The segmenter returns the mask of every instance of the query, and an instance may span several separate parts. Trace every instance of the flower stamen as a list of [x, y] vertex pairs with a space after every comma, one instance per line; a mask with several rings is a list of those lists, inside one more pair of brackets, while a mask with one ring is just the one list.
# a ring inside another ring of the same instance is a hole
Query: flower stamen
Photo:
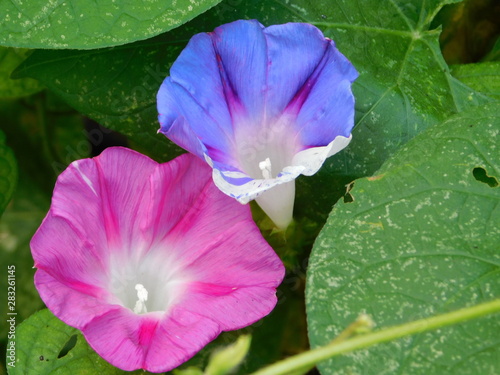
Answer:
[[137, 290], [137, 295], [138, 299], [133, 309], [134, 313], [138, 314], [147, 313], [146, 300], [147, 302], [148, 296], [148, 292], [146, 288], [141, 284], [136, 284], [135, 287], [136, 292]]
[[270, 158], [266, 158], [264, 161], [260, 162], [259, 163], [259, 167], [261, 171], [264, 178], [265, 179], [272, 179], [272, 175], [271, 164]]

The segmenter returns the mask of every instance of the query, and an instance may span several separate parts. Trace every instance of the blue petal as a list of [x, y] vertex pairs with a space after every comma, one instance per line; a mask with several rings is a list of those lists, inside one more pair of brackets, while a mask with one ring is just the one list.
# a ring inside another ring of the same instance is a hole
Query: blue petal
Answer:
[[233, 116], [233, 121], [238, 122], [239, 119], [246, 119], [245, 123], [259, 123], [263, 116], [265, 104], [267, 65], [267, 51], [266, 42], [263, 31], [264, 26], [254, 20], [247, 21], [241, 20], [217, 27], [213, 33], [209, 33], [213, 42], [217, 60], [219, 64], [219, 73], [225, 87], [226, 99], [231, 109]]
[[[158, 94], [157, 98], [159, 113], [159, 120], [161, 127], [160, 132], [164, 134], [170, 139], [178, 145], [204, 159], [203, 154], [207, 154], [212, 158], [224, 162], [234, 162], [230, 152], [233, 148], [232, 133], [228, 134], [225, 128], [221, 126], [217, 120], [212, 117], [184, 88], [167, 78], [163, 83]], [[216, 152], [210, 152], [210, 150], [216, 150]], [[228, 132], [232, 132], [230, 127]]]
[[[188, 142], [186, 136], [187, 131], [198, 138], [206, 147], [209, 156], [215, 161], [231, 165], [238, 165], [235, 159], [233, 123], [253, 124], [261, 122], [265, 102], [266, 60], [266, 42], [262, 32], [263, 26], [256, 21], [237, 21], [219, 27], [212, 32], [195, 35], [172, 66], [169, 77], [164, 81], [157, 96], [159, 116], [162, 133], [189, 151], [198, 154], [194, 149], [200, 149], [197, 144], [192, 145], [193, 137]], [[184, 117], [182, 124], [191, 127], [190, 132], [173, 124], [177, 117]]]
[[293, 23], [270, 26], [264, 30], [268, 47], [268, 52], [267, 97], [267, 115], [270, 120], [280, 115], [313, 73], [325, 54], [329, 44], [319, 29], [309, 24]]
[[[194, 36], [173, 65], [170, 71], [171, 76], [166, 78], [161, 86], [157, 96], [157, 101], [161, 130], [166, 136], [187, 150], [201, 157], [200, 152], [214, 150], [218, 150], [217, 155], [209, 155], [223, 162], [232, 161], [231, 156], [227, 153], [232, 150], [233, 137], [232, 122], [231, 116], [227, 105], [211, 38], [206, 34], [199, 34]], [[204, 146], [204, 150], [200, 149], [200, 141]]]
[[287, 109], [292, 112], [298, 111], [295, 126], [299, 132], [300, 142], [305, 147], [325, 146], [339, 135], [349, 138], [354, 122], [354, 99], [351, 89], [352, 82], [357, 78], [358, 74], [352, 65], [335, 47], [333, 42], [329, 41], [328, 49], [313, 73], [301, 90], [292, 101]]
[[162, 133], [179, 146], [203, 159], [205, 154], [207, 153], [206, 147], [200, 141], [197, 135], [193, 131], [190, 126], [186, 124], [186, 119], [180, 115], [169, 113], [171, 114], [159, 114], [159, 121], [162, 126], [159, 131]]

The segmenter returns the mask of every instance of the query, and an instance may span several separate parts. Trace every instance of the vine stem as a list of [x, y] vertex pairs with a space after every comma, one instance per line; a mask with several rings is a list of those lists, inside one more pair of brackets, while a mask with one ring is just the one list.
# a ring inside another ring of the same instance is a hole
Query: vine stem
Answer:
[[386, 342], [406, 336], [433, 330], [490, 314], [500, 312], [500, 298], [489, 302], [443, 314], [387, 328], [374, 332], [361, 335], [342, 341], [335, 340], [329, 344], [285, 359], [252, 373], [251, 375], [285, 375], [304, 368], [311, 367], [320, 362], [335, 356], [380, 343]]

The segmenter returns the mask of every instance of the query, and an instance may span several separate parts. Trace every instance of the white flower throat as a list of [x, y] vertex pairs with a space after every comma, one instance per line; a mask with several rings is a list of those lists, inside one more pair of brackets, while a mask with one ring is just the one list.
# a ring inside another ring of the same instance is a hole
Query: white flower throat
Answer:
[[133, 252], [115, 251], [110, 260], [110, 271], [107, 288], [112, 296], [110, 302], [118, 304], [128, 308], [136, 314], [146, 314], [156, 312], [165, 312], [177, 302], [183, 296], [187, 286], [192, 280], [188, 273], [182, 266], [180, 261], [162, 246], [149, 248], [137, 244]]

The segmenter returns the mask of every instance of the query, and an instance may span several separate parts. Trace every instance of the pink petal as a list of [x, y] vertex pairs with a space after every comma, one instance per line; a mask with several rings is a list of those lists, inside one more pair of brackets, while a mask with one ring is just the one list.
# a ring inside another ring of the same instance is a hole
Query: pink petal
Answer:
[[[175, 308], [168, 317], [165, 317], [158, 326], [151, 343], [144, 367], [150, 371], [158, 372], [173, 369], [189, 359], [207, 344], [218, 336], [220, 332], [220, 328], [215, 322], [200, 315], [192, 313], [181, 308]], [[166, 352], [165, 348], [169, 348], [166, 356]]]
[[185, 215], [197, 205], [197, 201], [201, 192], [206, 185], [212, 184], [211, 179], [211, 168], [197, 158], [190, 154], [184, 154], [173, 160], [168, 163], [158, 165], [151, 175], [150, 180], [151, 191], [150, 196], [151, 198], [144, 216], [144, 220], [141, 224], [141, 228], [143, 232], [143, 237], [155, 242], [160, 242], [179, 222]]
[[53, 215], [64, 217], [75, 226], [76, 230], [89, 236], [89, 240], [97, 246], [104, 244], [115, 245], [114, 248], [127, 250], [129, 246], [136, 241], [138, 234], [137, 228], [134, 223], [143, 211], [143, 202], [147, 201], [148, 191], [146, 182], [154, 169], [158, 164], [142, 154], [125, 148], [113, 147], [105, 150], [97, 158], [80, 160], [71, 164], [59, 177], [54, 192], [51, 208]]
[[120, 305], [113, 305], [108, 302], [108, 297], [106, 291], [94, 286], [87, 284], [73, 282], [66, 285], [43, 270], [38, 269], [35, 274], [35, 285], [42, 299], [51, 312], [64, 322], [76, 328], [80, 329], [97, 316], [101, 315], [110, 311], [110, 310], [123, 309]]
[[[84, 335], [94, 350], [110, 363], [124, 370], [129, 371], [140, 368], [153, 372], [162, 372], [171, 370], [189, 359], [219, 334], [220, 330], [216, 323], [202, 316], [179, 309], [174, 310], [169, 315], [154, 313], [142, 315], [137, 315], [125, 309], [120, 309], [108, 313], [96, 318], [82, 329]], [[113, 332], [107, 336], [102, 332]]]
[[[102, 249], [102, 243], [98, 243], [97, 248], [82, 228], [77, 230], [74, 221], [58, 216], [51, 210], [40, 227], [31, 240], [32, 253], [35, 260], [35, 267], [39, 269], [48, 270], [52, 276], [65, 281], [66, 284], [77, 282], [86, 284], [103, 286], [106, 279], [107, 259]], [[88, 232], [93, 233], [102, 231], [93, 221], [87, 226]]]

